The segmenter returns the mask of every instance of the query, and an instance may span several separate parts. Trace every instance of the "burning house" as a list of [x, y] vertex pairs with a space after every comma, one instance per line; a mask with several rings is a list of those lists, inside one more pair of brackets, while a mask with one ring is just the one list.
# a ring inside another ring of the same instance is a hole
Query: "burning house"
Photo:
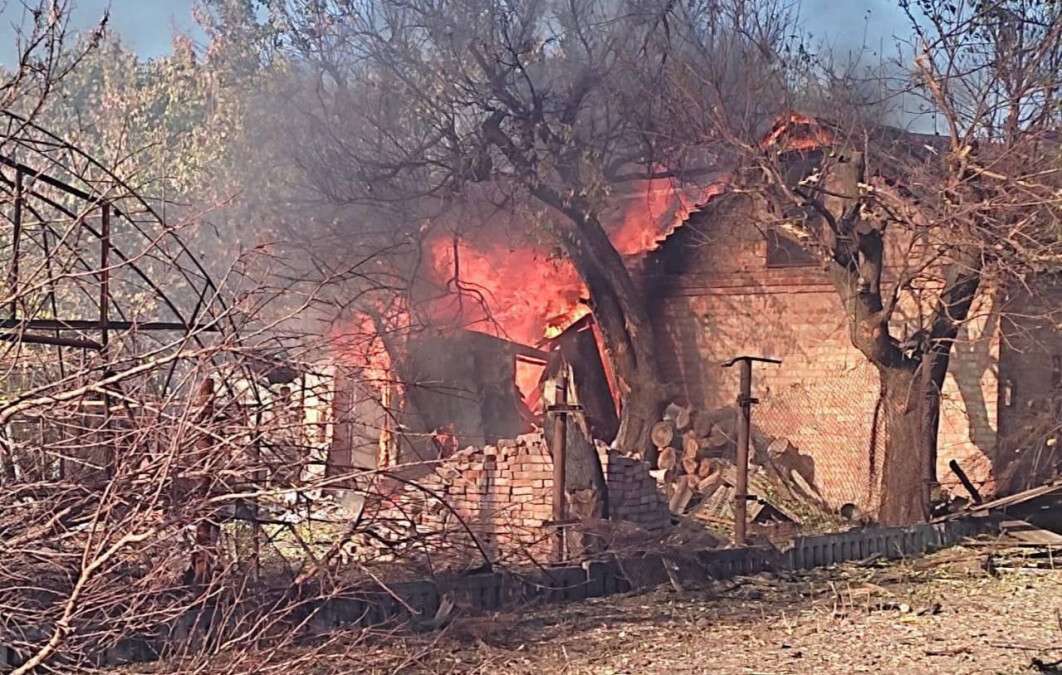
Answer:
[[[570, 463], [570, 496], [604, 482], [612, 502], [592, 515], [624, 516], [659, 527], [657, 501], [670, 501], [671, 511], [686, 511], [692, 486], [711, 491], [726, 481], [726, 447], [732, 448], [732, 405], [737, 388], [736, 374], [719, 366], [738, 353], [765, 354], [784, 360], [784, 366], [762, 371], [757, 382], [753, 459], [789, 493], [829, 510], [848, 504], [868, 505], [874, 489], [876, 417], [881, 389], [878, 372], [852, 344], [841, 302], [820, 261], [786, 232], [767, 226], [745, 195], [727, 192], [725, 178], [718, 175], [691, 189], [653, 180], [637, 186], [611, 213], [610, 237], [647, 295], [664, 378], [675, 394], [660, 449], [677, 448], [663, 460], [685, 478], [680, 488], [630, 476], [623, 479], [637, 488], [613, 490], [608, 468], [626, 460], [599, 447], [606, 475]], [[400, 389], [389, 382], [380, 398], [388, 412], [370, 443], [380, 446], [379, 461], [384, 465], [457, 456], [470, 467], [471, 484], [491, 476], [483, 500], [533, 501], [549, 493], [549, 476], [538, 469], [503, 466], [515, 452], [508, 440], [542, 426], [550, 439], [550, 422], [542, 415], [560, 385], [580, 408], [567, 444], [609, 443], [617, 432], [620, 399], [600, 338], [585, 301], [586, 289], [571, 265], [536, 246], [514, 247], [456, 237], [436, 239], [430, 247], [436, 280], [474, 306], [450, 310], [451, 328], [422, 334], [406, 343]], [[948, 465], [956, 461], [985, 493], [1018, 489], [1049, 474], [1058, 460], [1053, 442], [1028, 430], [1058, 415], [1062, 341], [1055, 326], [1029, 318], [1037, 312], [1006, 312], [1005, 306], [1032, 301], [993, 287], [983, 289], [956, 342], [943, 393], [937, 471], [944, 489], [962, 493]], [[798, 163], [830, 142], [829, 134], [812, 119], [796, 118], [775, 128], [766, 139], [799, 151]], [[342, 457], [349, 434], [337, 434], [333, 456]], [[538, 511], [517, 521], [542, 525], [549, 517]], [[775, 503], [762, 512], [791, 514]], [[647, 477], [651, 468], [643, 463], [635, 473]], [[543, 446], [525, 440], [521, 451]], [[903, 324], [897, 332], [917, 339]], [[469, 492], [458, 501], [470, 509]], [[703, 502], [721, 501], [705, 493]]]
[[[736, 374], [717, 365], [739, 353], [769, 354], [784, 361], [783, 368], [766, 368], [758, 374], [755, 425], [765, 438], [785, 438], [801, 453], [805, 476], [832, 506], [869, 503], [873, 488], [876, 418], [880, 392], [878, 372], [852, 344], [848, 321], [836, 289], [821, 261], [784, 230], [769, 228], [748, 197], [725, 193], [707, 203], [647, 256], [643, 269], [651, 298], [664, 377], [680, 386], [682, 399], [694, 407], [713, 410], [730, 404], [737, 387]], [[937, 474], [944, 490], [966, 495], [950, 465], [955, 461], [985, 493], [1008, 493], [1037, 484], [1057, 471], [1059, 460], [1053, 437], [1062, 396], [1058, 375], [1062, 336], [1050, 316], [1062, 303], [1062, 289], [1047, 273], [1038, 279], [1036, 296], [1019, 289], [984, 283], [956, 339], [943, 391], [938, 439]], [[827, 125], [797, 116], [774, 128], [766, 140], [797, 150], [789, 163], [794, 173], [806, 172], [831, 141]], [[898, 308], [894, 332], [914, 345], [928, 309], [915, 292], [915, 300]], [[902, 148], [895, 153], [924, 152], [940, 140], [886, 129], [879, 142]], [[884, 276], [895, 282], [918, 244], [894, 237]]]

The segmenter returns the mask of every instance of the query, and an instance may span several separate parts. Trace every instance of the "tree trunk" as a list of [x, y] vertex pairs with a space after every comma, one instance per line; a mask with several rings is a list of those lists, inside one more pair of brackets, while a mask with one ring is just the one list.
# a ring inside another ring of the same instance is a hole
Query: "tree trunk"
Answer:
[[[924, 488], [926, 457], [929, 451], [926, 445], [927, 435], [922, 423], [925, 399], [923, 388], [924, 380], [913, 370], [902, 368], [878, 367], [881, 380], [881, 409], [876, 418], [877, 428], [873, 430], [874, 446], [871, 453], [872, 502], [877, 521], [885, 525], [902, 525], [925, 520], [929, 512], [928, 493]], [[880, 477], [875, 476], [879, 468], [873, 464], [880, 465]]]
[[[880, 377], [879, 409], [874, 413], [868, 452], [870, 493], [869, 500], [878, 521], [884, 524], [897, 525], [925, 520], [929, 513], [928, 491], [925, 487], [926, 456], [931, 452], [926, 443], [930, 437], [923, 413], [929, 409], [926, 386], [930, 381], [920, 368], [920, 359], [904, 353], [890, 334], [889, 323], [893, 307], [883, 304], [882, 277], [885, 264], [884, 223], [866, 222], [860, 218], [859, 185], [863, 178], [863, 158], [859, 152], [838, 153], [837, 161], [828, 175], [826, 196], [820, 207], [830, 222], [829, 237], [826, 243], [831, 259], [831, 278], [847, 313], [852, 344], [878, 369]], [[932, 448], [935, 444], [935, 430], [932, 435]]]
[[923, 461], [923, 484], [926, 492], [927, 512], [931, 492], [938, 482], [936, 469], [937, 463], [941, 397], [955, 341], [961, 324], [968, 318], [981, 284], [982, 259], [978, 251], [968, 251], [947, 270], [945, 277], [946, 282], [937, 303], [930, 328], [930, 338], [922, 358], [922, 405], [921, 418], [922, 444], [925, 450]]
[[562, 229], [562, 245], [589, 289], [591, 309], [599, 327], [620, 389], [621, 405], [620, 426], [613, 446], [625, 451], [638, 450], [650, 464], [655, 465], [657, 451], [649, 439], [651, 426], [661, 417], [668, 393], [659, 376], [654, 334], [643, 295], [636, 286], [619, 253], [612, 244], [600, 223], [589, 209], [584, 210], [573, 207], [565, 210], [571, 219], [571, 225]]
[[[820, 207], [830, 226], [826, 243], [831, 259], [831, 277], [848, 315], [852, 343], [877, 367], [881, 380], [880, 408], [875, 415], [869, 451], [871, 494], [878, 521], [892, 526], [929, 519], [932, 489], [936, 481], [937, 440], [942, 389], [959, 326], [967, 318], [980, 284], [981, 258], [976, 252], [968, 253], [950, 265], [924, 343], [906, 354], [891, 335], [889, 323], [896, 303], [883, 304], [882, 277], [885, 264], [885, 222], [867, 222], [860, 217], [859, 186], [863, 179], [863, 158], [859, 152], [841, 152], [827, 177], [826, 195]], [[881, 476], [875, 475], [880, 464]]]
[[[649, 439], [650, 428], [660, 417], [667, 402], [667, 391], [659, 379], [654, 336], [643, 293], [637, 288], [620, 254], [612, 243], [596, 215], [596, 211], [585, 197], [562, 193], [541, 181], [531, 153], [520, 147], [499, 126], [505, 114], [496, 113], [483, 126], [484, 137], [525, 174], [530, 194], [566, 217], [558, 221], [559, 242], [589, 289], [591, 309], [599, 327], [620, 392], [621, 413], [619, 429], [612, 445], [624, 451], [638, 450], [651, 465], [655, 465], [656, 451]], [[577, 166], [563, 150], [565, 143], [544, 124], [527, 129], [533, 137], [536, 133], [544, 134], [561, 149], [557, 168], [564, 183], [573, 188], [582, 185]]]

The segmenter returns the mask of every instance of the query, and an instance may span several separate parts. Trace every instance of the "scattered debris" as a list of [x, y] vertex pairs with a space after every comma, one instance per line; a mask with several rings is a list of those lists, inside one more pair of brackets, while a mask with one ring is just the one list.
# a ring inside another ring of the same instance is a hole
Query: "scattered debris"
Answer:
[[[982, 538], [917, 559], [898, 561], [875, 560], [781, 575], [762, 573], [691, 587], [679, 571], [681, 561], [667, 568], [671, 583], [644, 592], [492, 615], [488, 622], [459, 616], [442, 634], [380, 637], [379, 652], [394, 653], [394, 666], [405, 664], [404, 672], [536, 674], [546, 672], [595, 673], [833, 673], [874, 672], [937, 673], [1009, 672], [1055, 672], [1062, 659], [1062, 570], [1030, 577], [1004, 570], [991, 577], [981, 565], [988, 554], [1008, 568], [1030, 553], [1030, 546], [1016, 546], [1010, 537]], [[356, 668], [372, 644], [351, 648], [337, 644], [334, 665]], [[424, 654], [415, 664], [404, 663], [403, 653]], [[380, 673], [397, 670], [380, 663]], [[719, 649], [720, 645], [736, 645], [742, 649]]]
[[1036, 527], [1023, 520], [1011, 520], [1002, 522], [1000, 526], [1002, 531], [1011, 538], [1027, 544], [1059, 548], [1062, 550], [1062, 535], [1052, 531]]

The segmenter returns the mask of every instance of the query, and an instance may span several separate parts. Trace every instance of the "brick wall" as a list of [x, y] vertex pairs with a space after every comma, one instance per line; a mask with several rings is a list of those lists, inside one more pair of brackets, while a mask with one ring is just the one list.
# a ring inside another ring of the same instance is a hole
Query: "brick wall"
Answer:
[[649, 473], [649, 466], [644, 462], [609, 451], [599, 444], [598, 448], [609, 491], [611, 519], [633, 523], [650, 532], [662, 532], [670, 525], [670, 516], [665, 498], [655, 479]]
[[[419, 479], [419, 483], [447, 501], [452, 511], [413, 486], [405, 486], [394, 495], [386, 517], [404, 519], [434, 540], [440, 547], [467, 548], [472, 545], [456, 516], [462, 518], [494, 558], [519, 557], [529, 553], [537, 558], [548, 556], [550, 548], [548, 522], [552, 519], [552, 460], [542, 434], [536, 433], [501, 441], [497, 445], [465, 449], [438, 463], [432, 473]], [[648, 532], [661, 532], [669, 526], [670, 518], [665, 501], [645, 463], [627, 458], [599, 447], [610, 493], [613, 518], [629, 522]]]
[[998, 369], [1001, 395], [998, 409], [1000, 442], [992, 459], [1001, 490], [1014, 491], [1039, 485], [1062, 472], [1062, 330], [1062, 285], [1042, 278], [1028, 289], [1014, 292], [1002, 308], [1001, 343]]
[[[644, 265], [655, 302], [654, 317], [665, 380], [675, 383], [691, 404], [709, 409], [733, 404], [738, 390], [737, 370], [720, 368], [721, 363], [743, 353], [783, 359], [782, 366], [755, 365], [753, 394], [761, 401], [753, 410], [753, 423], [764, 435], [785, 437], [814, 463], [814, 483], [834, 507], [849, 501], [869, 507], [869, 448], [873, 414], [879, 394], [879, 374], [851, 344], [844, 307], [828, 276], [818, 267], [767, 268], [765, 239], [739, 198], [734, 198], [680, 232]], [[974, 308], [976, 318], [959, 337], [944, 391], [940, 440], [939, 475], [950, 483], [947, 461], [956, 457], [978, 480], [989, 481], [996, 437], [998, 388], [994, 365], [999, 353], [998, 317], [988, 296]], [[896, 335], [905, 336], [904, 323], [914, 325], [916, 307], [897, 315]]]
[[971, 318], [961, 329], [953, 348], [952, 359], [942, 392], [940, 425], [938, 439], [938, 479], [943, 487], [957, 494], [966, 495], [957, 478], [947, 465], [951, 459], [956, 459], [969, 477], [990, 493], [996, 489], [995, 472], [999, 423], [999, 364], [1001, 340], [998, 302], [994, 293], [983, 293], [971, 309]]

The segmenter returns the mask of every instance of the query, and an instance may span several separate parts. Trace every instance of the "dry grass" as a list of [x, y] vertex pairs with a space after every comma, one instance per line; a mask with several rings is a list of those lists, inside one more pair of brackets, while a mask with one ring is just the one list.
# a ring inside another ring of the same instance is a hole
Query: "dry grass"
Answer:
[[[633, 674], [638, 673], [1005, 673], [1036, 672], [1034, 660], [1047, 663], [1062, 659], [1062, 571], [1045, 559], [1023, 561], [984, 542], [953, 548], [924, 558], [885, 564], [851, 564], [784, 577], [761, 575], [713, 583], [698, 590], [681, 593], [665, 588], [649, 592], [483, 617], [460, 617], [442, 632], [400, 636], [393, 634], [375, 639], [363, 633], [352, 635], [349, 648], [342, 639], [317, 654], [311, 665], [294, 653], [291, 661], [301, 664], [300, 672], [533, 673]], [[994, 565], [986, 565], [986, 551], [993, 551]]]

